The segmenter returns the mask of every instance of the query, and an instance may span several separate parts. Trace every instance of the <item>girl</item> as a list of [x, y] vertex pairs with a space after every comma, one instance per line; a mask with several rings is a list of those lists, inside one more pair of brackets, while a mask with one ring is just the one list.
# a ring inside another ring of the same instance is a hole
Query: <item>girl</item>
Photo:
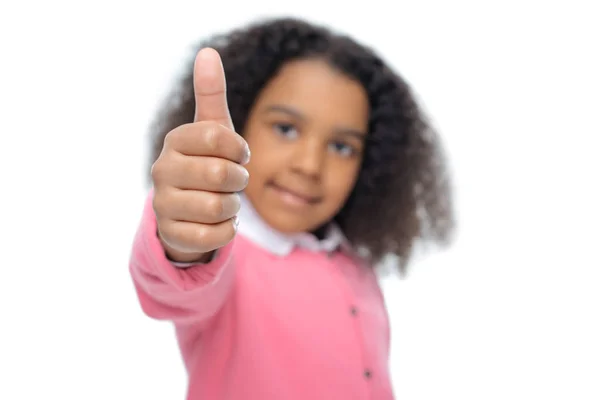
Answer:
[[388, 371], [389, 321], [373, 267], [387, 254], [397, 255], [404, 271], [416, 239], [448, 240], [452, 226], [449, 186], [437, 137], [425, 121], [406, 83], [385, 65], [381, 58], [351, 39], [296, 19], [280, 19], [255, 24], [203, 43], [189, 71], [162, 110], [153, 134], [152, 185], [132, 250], [130, 269], [141, 306], [149, 317], [172, 321], [189, 376], [188, 399], [392, 399], [393, 395]]

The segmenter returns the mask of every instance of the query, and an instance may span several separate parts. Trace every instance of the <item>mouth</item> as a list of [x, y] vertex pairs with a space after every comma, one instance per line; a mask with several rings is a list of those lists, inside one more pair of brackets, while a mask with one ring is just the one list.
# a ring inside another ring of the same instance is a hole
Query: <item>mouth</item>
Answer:
[[306, 206], [313, 205], [319, 203], [322, 199], [321, 197], [316, 195], [308, 194], [295, 190], [289, 189], [272, 182], [268, 186], [276, 192], [281, 198], [284, 202], [294, 206]]

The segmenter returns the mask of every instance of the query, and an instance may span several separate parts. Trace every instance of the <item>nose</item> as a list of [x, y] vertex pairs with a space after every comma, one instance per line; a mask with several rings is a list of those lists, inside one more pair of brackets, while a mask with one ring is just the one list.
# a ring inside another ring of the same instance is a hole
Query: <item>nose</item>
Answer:
[[317, 140], [304, 140], [297, 143], [293, 153], [292, 166], [293, 171], [314, 180], [318, 180], [322, 173], [325, 160], [325, 154]]

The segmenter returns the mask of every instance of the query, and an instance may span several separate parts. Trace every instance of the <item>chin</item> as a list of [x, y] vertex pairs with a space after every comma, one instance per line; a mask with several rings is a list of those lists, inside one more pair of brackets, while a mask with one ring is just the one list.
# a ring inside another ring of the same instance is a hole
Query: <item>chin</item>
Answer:
[[296, 218], [291, 218], [288, 216], [282, 216], [272, 215], [266, 221], [272, 228], [282, 233], [287, 234], [295, 234], [313, 231], [313, 230], [317, 228], [322, 224], [314, 223], [315, 224], [307, 223], [306, 219], [305, 219], [300, 216]]

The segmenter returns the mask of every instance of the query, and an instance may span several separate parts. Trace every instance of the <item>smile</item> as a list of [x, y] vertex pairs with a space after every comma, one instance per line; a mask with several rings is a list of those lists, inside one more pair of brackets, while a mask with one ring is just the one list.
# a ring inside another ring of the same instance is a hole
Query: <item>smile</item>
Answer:
[[297, 207], [299, 206], [303, 207], [313, 205], [321, 201], [321, 197], [303, 194], [296, 191], [291, 190], [278, 185], [274, 183], [269, 184], [269, 186], [272, 189], [277, 193], [283, 202], [289, 205]]

